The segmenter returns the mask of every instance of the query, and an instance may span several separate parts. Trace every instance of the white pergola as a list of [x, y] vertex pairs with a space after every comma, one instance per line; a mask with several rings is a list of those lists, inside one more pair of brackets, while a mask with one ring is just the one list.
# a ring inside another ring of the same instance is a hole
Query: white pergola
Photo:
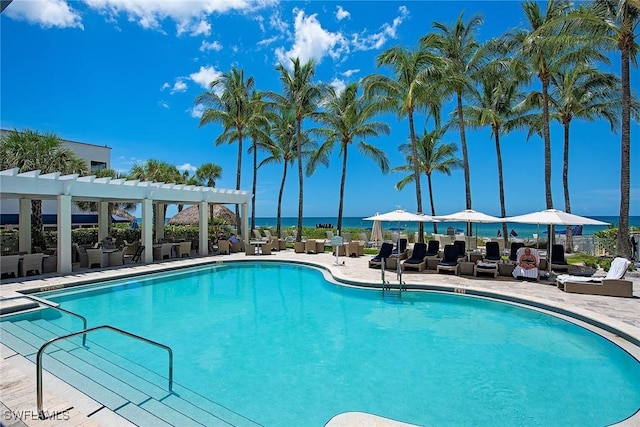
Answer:
[[[108, 203], [113, 202], [142, 203], [142, 244], [148, 249], [144, 251], [144, 263], [153, 262], [153, 228], [155, 224], [156, 237], [161, 238], [164, 234], [164, 205], [169, 204], [187, 204], [199, 206], [199, 242], [200, 254], [204, 255], [208, 253], [208, 222], [207, 215], [209, 203], [241, 205], [241, 219], [244, 238], [248, 245], [248, 208], [251, 201], [251, 194], [241, 190], [231, 190], [179, 184], [107, 178], [96, 178], [95, 176], [63, 175], [59, 172], [42, 174], [38, 170], [20, 173], [18, 168], [0, 171], [0, 194], [3, 199], [19, 199], [19, 251], [31, 252], [31, 200], [57, 200], [57, 228], [58, 232], [57, 253], [57, 272], [68, 273], [72, 271], [71, 213], [72, 202], [81, 201], [97, 202], [99, 206], [98, 218], [98, 240], [107, 237], [109, 216]], [[155, 222], [153, 216], [153, 204], [157, 205]]]

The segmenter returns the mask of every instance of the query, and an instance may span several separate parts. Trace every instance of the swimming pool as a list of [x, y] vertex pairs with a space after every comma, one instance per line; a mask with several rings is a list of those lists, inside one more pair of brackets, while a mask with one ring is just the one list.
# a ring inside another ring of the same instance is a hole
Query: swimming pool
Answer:
[[[340, 412], [360, 411], [421, 425], [563, 425], [598, 426], [610, 424], [632, 415], [640, 406], [640, 363], [622, 349], [598, 335], [559, 318], [517, 306], [469, 296], [424, 292], [387, 293], [337, 286], [326, 281], [320, 270], [297, 265], [268, 263], [245, 263], [191, 269], [175, 273], [128, 279], [96, 287], [74, 289], [42, 295], [67, 309], [86, 316], [90, 325], [109, 324], [166, 344], [174, 349], [176, 382], [265, 426], [321, 425]], [[124, 355], [162, 373], [166, 368], [166, 359], [152, 354], [147, 347], [123, 344], [120, 337], [100, 336], [101, 346], [120, 348]], [[65, 316], [55, 320], [63, 327], [77, 330], [77, 323]]]

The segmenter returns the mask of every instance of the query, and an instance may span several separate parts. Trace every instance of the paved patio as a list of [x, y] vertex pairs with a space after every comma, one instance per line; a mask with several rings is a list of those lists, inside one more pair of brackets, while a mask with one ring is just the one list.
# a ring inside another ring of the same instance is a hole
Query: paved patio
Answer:
[[[501, 298], [534, 306], [577, 318], [605, 329], [604, 335], [616, 342], [640, 360], [640, 275], [636, 272], [627, 273], [626, 278], [633, 281], [634, 298], [623, 298], [567, 293], [560, 290], [551, 282], [525, 282], [506, 277], [481, 277], [438, 274], [431, 270], [420, 272], [405, 272], [402, 277], [407, 289], [420, 288]], [[3, 280], [0, 286], [0, 306], [6, 306], [9, 301], [1, 304], [1, 299], [42, 291], [128, 276], [205, 264], [233, 261], [294, 261], [318, 266], [324, 269], [337, 281], [348, 284], [382, 287], [381, 271], [368, 268], [369, 255], [356, 258], [340, 257], [336, 265], [336, 257], [329, 253], [311, 254], [298, 254], [288, 250], [262, 256], [258, 255], [248, 256], [243, 253], [227, 255], [175, 259], [144, 265], [128, 265], [100, 270], [85, 270], [66, 275], [44, 275], [26, 279]], [[0, 344], [0, 374], [0, 402], [13, 411], [35, 411], [35, 384], [32, 364]], [[73, 392], [65, 384], [50, 377], [44, 377], [48, 384], [56, 384], [47, 391], [58, 408], [72, 408], [68, 413], [73, 425], [130, 425], [126, 420], [116, 418], [100, 404]], [[337, 418], [331, 425], [344, 425], [345, 419], [351, 425], [397, 425], [392, 422], [382, 423], [359, 413]], [[18, 425], [70, 425], [68, 420], [39, 420], [35, 417], [24, 417], [13, 421]], [[398, 287], [396, 271], [386, 271], [385, 278], [394, 289]], [[620, 425], [640, 425], [640, 412]], [[76, 406], [65, 404], [61, 396], [69, 396]]]

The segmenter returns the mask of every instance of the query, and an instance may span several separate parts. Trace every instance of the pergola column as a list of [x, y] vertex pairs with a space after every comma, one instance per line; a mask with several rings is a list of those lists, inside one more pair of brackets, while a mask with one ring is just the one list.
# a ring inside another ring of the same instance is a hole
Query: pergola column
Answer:
[[31, 253], [32, 240], [31, 227], [31, 216], [32, 212], [31, 199], [21, 198], [19, 201], [19, 251], [24, 252]]
[[150, 199], [143, 199], [141, 205], [142, 217], [141, 244], [146, 247], [143, 253], [145, 263], [151, 263], [153, 260], [153, 201]]
[[208, 202], [200, 202], [199, 207], [199, 255], [203, 256], [208, 254]]
[[60, 195], [56, 198], [58, 199], [57, 210], [57, 271], [60, 273], [72, 273], [72, 246], [71, 223], [71, 203], [72, 197], [67, 195]]
[[245, 249], [249, 244], [251, 231], [249, 228], [249, 220], [248, 216], [249, 208], [248, 203], [241, 203], [241, 216], [242, 228], [244, 236], [244, 243]]
[[165, 211], [165, 203], [156, 203], [156, 214], [154, 224], [155, 222], [155, 235], [157, 240], [165, 238], [164, 237]]
[[99, 242], [108, 237], [109, 233], [109, 203], [104, 201], [99, 202], [98, 221], [98, 240]]

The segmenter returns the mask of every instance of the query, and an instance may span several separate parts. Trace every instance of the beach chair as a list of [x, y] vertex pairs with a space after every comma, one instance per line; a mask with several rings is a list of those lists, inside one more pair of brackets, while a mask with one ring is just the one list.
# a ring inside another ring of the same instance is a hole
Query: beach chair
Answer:
[[370, 268], [381, 268], [383, 262], [385, 262], [387, 258], [391, 255], [393, 248], [393, 244], [386, 242], [382, 244], [379, 253], [375, 257], [370, 260], [368, 264]]
[[513, 242], [511, 243], [509, 260], [514, 263], [518, 263], [518, 258], [517, 254], [519, 249], [525, 246], [525, 244], [521, 242]]
[[458, 246], [452, 244], [448, 244], [444, 246], [443, 254], [443, 258], [439, 261], [436, 269], [439, 274], [442, 271], [450, 271], [457, 275], [458, 273]]
[[558, 275], [556, 279], [557, 287], [565, 292], [620, 297], [633, 297], [633, 282], [623, 279], [631, 262], [625, 258], [617, 257], [612, 262], [606, 277], [591, 277], [567, 275]]
[[428, 257], [438, 257], [439, 255], [439, 248], [440, 242], [437, 240], [429, 240], [427, 244], [427, 250], [425, 256]]
[[316, 242], [315, 239], [307, 239], [305, 243], [305, 252], [308, 254], [316, 254], [317, 252]]
[[427, 245], [423, 243], [414, 243], [413, 250], [410, 257], [405, 260], [402, 264], [403, 269], [415, 269], [419, 271], [419, 272], [425, 270], [427, 265], [426, 259], [427, 249]]
[[230, 244], [228, 240], [224, 239], [219, 239], [217, 243], [218, 249], [218, 253], [227, 255], [230, 254]]
[[455, 240], [452, 244], [458, 248], [458, 258], [465, 258], [466, 256], [466, 242], [463, 240]]
[[483, 258], [483, 262], [493, 263], [497, 262], [501, 260], [500, 248], [498, 242], [487, 242], [485, 245], [485, 250], [486, 252]]
[[551, 266], [552, 270], [557, 271], [564, 271], [564, 272], [568, 271], [569, 264], [565, 261], [565, 255], [564, 246], [561, 244], [553, 244], [551, 251]]
[[408, 256], [408, 239], [404, 238], [399, 238], [395, 247], [392, 252], [392, 256], [395, 256], [400, 260], [406, 259]]
[[512, 274], [514, 278], [519, 279], [538, 281], [539, 277], [540, 256], [537, 250], [533, 248], [522, 247], [517, 250], [517, 259], [519, 263], [521, 256], [525, 254], [525, 251], [529, 250], [532, 256], [535, 258], [536, 262], [535, 261], [536, 268], [526, 269], [519, 265], [515, 267]]
[[141, 246], [138, 246], [135, 253], [131, 258], [130, 263], [136, 263], [140, 262], [141, 258], [142, 255], [145, 249], [145, 246], [143, 245], [139, 245]]

